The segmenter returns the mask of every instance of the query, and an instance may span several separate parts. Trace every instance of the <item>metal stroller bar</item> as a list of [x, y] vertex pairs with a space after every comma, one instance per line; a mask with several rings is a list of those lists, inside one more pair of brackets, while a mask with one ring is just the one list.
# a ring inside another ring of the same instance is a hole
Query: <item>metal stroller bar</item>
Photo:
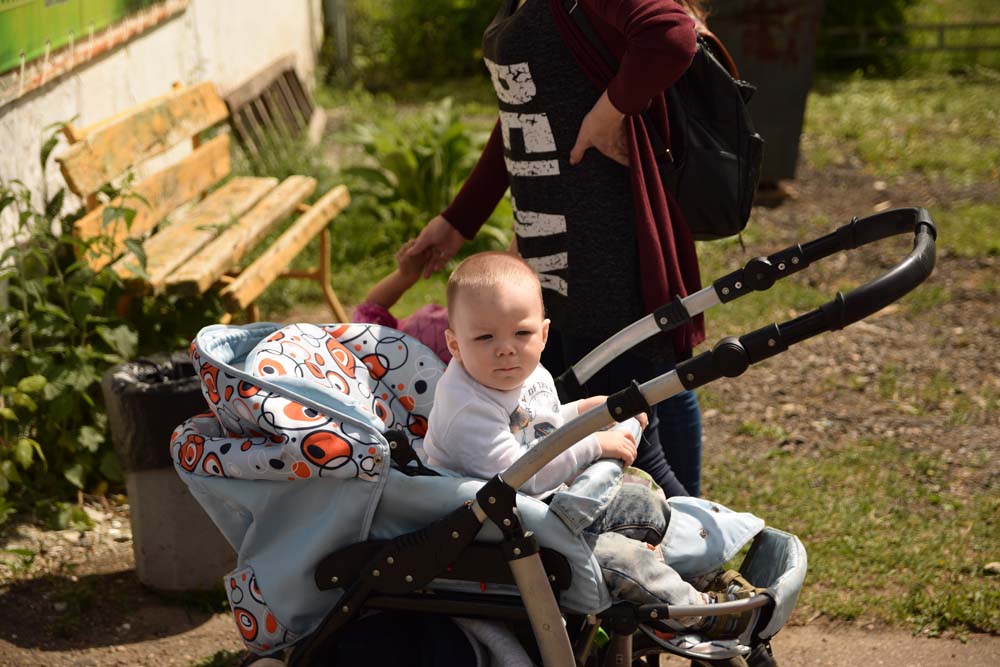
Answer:
[[[579, 398], [585, 394], [582, 385], [622, 352], [659, 333], [672, 330], [719, 303], [727, 303], [754, 291], [766, 291], [778, 280], [802, 270], [814, 262], [844, 250], [849, 250], [896, 235], [912, 231], [918, 236], [921, 228], [926, 227], [935, 236], [933, 222], [924, 208], [899, 208], [860, 219], [856, 218], [829, 234], [809, 242], [792, 246], [768, 256], [751, 259], [744, 267], [714, 281], [712, 285], [682, 299], [678, 298], [618, 332], [592, 351], [557, 379], [557, 385], [566, 398]], [[878, 286], [888, 300], [872, 312], [897, 299], [918, 284], [919, 280], [908, 287], [907, 276], [885, 276], [890, 283]], [[876, 295], [874, 290], [864, 291], [854, 290], [855, 302], [868, 301]], [[896, 294], [892, 285], [903, 287], [905, 291]], [[930, 261], [933, 268], [933, 256]]]

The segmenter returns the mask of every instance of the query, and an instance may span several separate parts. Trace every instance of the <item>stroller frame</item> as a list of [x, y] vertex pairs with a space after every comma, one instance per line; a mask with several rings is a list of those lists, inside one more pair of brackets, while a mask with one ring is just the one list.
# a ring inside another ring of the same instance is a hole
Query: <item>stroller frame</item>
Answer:
[[[608, 623], [613, 633], [604, 664], [630, 664], [633, 657], [632, 637], [639, 625], [669, 618], [737, 614], [764, 607], [751, 635], [751, 647], [765, 644], [792, 612], [790, 607], [779, 611], [772, 593], [758, 594], [749, 599], [706, 606], [616, 604], [599, 615], [586, 617], [587, 629], [574, 651], [552, 584], [556, 579], [544, 568], [537, 539], [522, 527], [516, 504], [516, 490], [547, 463], [587, 435], [648, 410], [651, 406], [684, 390], [697, 388], [720, 378], [740, 376], [748, 367], [785, 351], [790, 346], [824, 332], [840, 329], [871, 315], [911, 291], [929, 276], [934, 266], [936, 230], [926, 209], [907, 207], [853, 220], [835, 231], [810, 242], [792, 246], [768, 256], [756, 258], [697, 293], [668, 304], [611, 337], [559, 378], [560, 389], [572, 396], [582, 394], [582, 384], [617, 355], [661, 331], [669, 331], [716, 304], [728, 302], [754, 291], [768, 290], [777, 280], [802, 270], [814, 261], [897, 235], [914, 233], [914, 247], [905, 259], [887, 273], [807, 313], [786, 322], [771, 324], [741, 336], [723, 338], [710, 350], [678, 364], [675, 369], [640, 385], [636, 382], [608, 398], [605, 404], [582, 414], [543, 439], [504, 472], [489, 480], [472, 500], [428, 526], [377, 545], [316, 632], [295, 645], [287, 664], [301, 666], [312, 664], [327, 641], [365, 606], [428, 611], [428, 605], [397, 597], [420, 590], [438, 576], [471, 545], [482, 524], [488, 519], [498, 525], [504, 538], [500, 545], [523, 602], [545, 667], [585, 664], [600, 622]], [[438, 606], [438, 610], [490, 617], [512, 617], [509, 608], [482, 603]], [[390, 441], [390, 448], [403, 450], [406, 441]], [[336, 578], [322, 583], [329, 589], [340, 583]], [[771, 619], [773, 614], [784, 616], [777, 623]]]

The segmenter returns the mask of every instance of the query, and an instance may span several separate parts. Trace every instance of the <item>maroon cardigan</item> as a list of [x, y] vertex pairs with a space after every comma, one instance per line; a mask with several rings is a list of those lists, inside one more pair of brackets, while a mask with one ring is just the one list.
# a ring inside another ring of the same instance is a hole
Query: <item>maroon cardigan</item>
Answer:
[[[673, 0], [579, 0], [579, 7], [584, 10], [602, 41], [620, 63], [617, 72], [611, 70], [568, 15], [560, 0], [548, 0], [561, 35], [583, 70], [599, 90], [607, 90], [610, 102], [627, 116], [628, 147], [644, 303], [649, 313], [678, 295], [684, 297], [702, 288], [693, 238], [673, 197], [664, 191], [652, 147], [639, 113], [647, 109], [669, 146], [669, 135], [663, 91], [679, 78], [693, 59], [696, 43], [694, 20]], [[450, 206], [441, 214], [464, 236], [471, 239], [490, 215], [509, 186], [499, 121], [492, 132], [480, 159]], [[705, 338], [703, 319], [699, 314], [692, 323], [673, 331], [674, 348], [679, 357], [684, 356]]]

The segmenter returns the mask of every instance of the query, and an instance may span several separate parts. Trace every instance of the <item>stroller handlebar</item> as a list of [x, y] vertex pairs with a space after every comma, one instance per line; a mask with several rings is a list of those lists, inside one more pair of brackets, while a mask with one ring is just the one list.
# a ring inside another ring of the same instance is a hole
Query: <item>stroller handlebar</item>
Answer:
[[767, 256], [753, 258], [744, 266], [714, 281], [712, 285], [684, 298], [679, 297], [617, 333], [561, 375], [556, 381], [561, 396], [567, 401], [587, 395], [583, 384], [620, 353], [661, 332], [669, 331], [691, 321], [692, 317], [719, 303], [727, 303], [750, 293], [769, 289], [777, 281], [804, 269], [812, 263], [841, 251], [847, 251], [894, 236], [911, 232], [915, 235], [914, 251], [897, 267], [883, 276], [844, 295], [839, 294], [826, 308], [822, 320], [831, 326], [817, 326], [815, 313], [782, 325], [789, 344], [826, 330], [838, 329], [864, 318], [906, 294], [929, 275], [934, 266], [936, 230], [928, 212], [922, 208], [900, 208], [853, 220], [829, 234], [806, 243], [794, 245]]
[[[910, 232], [914, 233], [914, 248], [904, 260], [883, 275], [845, 294], [838, 292], [834, 299], [812, 311], [785, 322], [771, 324], [739, 337], [722, 338], [713, 349], [678, 364], [675, 369], [637, 386], [626, 388], [609, 398], [605, 404], [577, 417], [547, 436], [513, 463], [501, 476], [511, 487], [518, 488], [547, 463], [584, 437], [616, 421], [622, 421], [643, 411], [643, 407], [660, 402], [686, 389], [693, 389], [723, 377], [738, 377], [750, 366], [785, 351], [790, 346], [823, 332], [837, 330], [871, 315], [908, 293], [927, 278], [934, 269], [936, 230], [927, 210], [920, 208], [904, 208], [884, 212], [862, 219], [855, 219], [830, 234], [805, 244], [792, 246], [768, 257], [751, 260], [745, 267], [715, 282], [716, 301], [709, 297], [710, 288], [667, 305], [674, 315], [665, 315], [663, 309], [626, 328], [580, 362], [579, 366], [588, 360], [613, 358], [612, 350], [620, 353], [662, 329], [671, 328], [690, 318], [688, 304], [693, 303], [706, 308], [715, 303], [732, 300], [752, 291], [766, 290], [778, 279], [802, 269], [810, 263], [843, 250], [849, 250], [893, 236]], [[558, 381], [560, 392], [568, 390], [571, 399], [573, 389], [582, 391], [583, 383], [600, 368], [594, 362], [582, 376], [571, 368]], [[653, 322], [658, 316], [671, 321], [659, 328]]]
[[[856, 219], [832, 233], [803, 246], [795, 246], [771, 256], [787, 260], [785, 268], [828, 256], [840, 250], [848, 250], [912, 230], [915, 236], [913, 249], [903, 261], [881, 276], [845, 294], [838, 292], [835, 298], [812, 311], [785, 322], [771, 324], [739, 337], [725, 337], [711, 350], [677, 365], [677, 377], [686, 389], [696, 388], [721, 377], [735, 377], [743, 373], [747, 367], [783, 352], [790, 346], [821, 333], [840, 329], [873, 314], [911, 291], [929, 276], [934, 267], [936, 230], [926, 210], [913, 208], [889, 211], [861, 220]], [[765, 284], [770, 277], [746, 276], [744, 280]], [[767, 289], [768, 285], [751, 289]]]

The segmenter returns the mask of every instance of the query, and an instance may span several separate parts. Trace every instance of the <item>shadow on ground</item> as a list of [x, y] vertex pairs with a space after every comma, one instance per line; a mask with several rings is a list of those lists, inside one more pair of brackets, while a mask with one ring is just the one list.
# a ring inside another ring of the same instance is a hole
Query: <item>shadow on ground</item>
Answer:
[[116, 646], [182, 634], [202, 625], [226, 607], [223, 590], [180, 594], [158, 593], [144, 587], [138, 580], [134, 569], [113, 572], [79, 576], [55, 574], [20, 581], [0, 589], [0, 639], [21, 648], [49, 651]]

